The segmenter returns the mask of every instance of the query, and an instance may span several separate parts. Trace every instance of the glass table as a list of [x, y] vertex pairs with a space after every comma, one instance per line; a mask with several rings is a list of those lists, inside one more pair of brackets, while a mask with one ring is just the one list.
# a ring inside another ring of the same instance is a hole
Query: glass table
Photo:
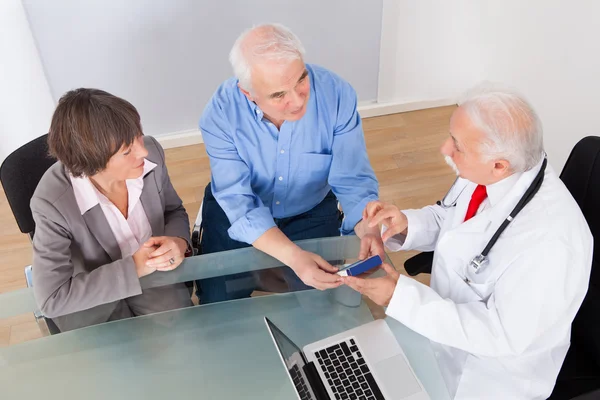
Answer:
[[[365, 302], [350, 307], [340, 303], [339, 289], [324, 292], [315, 290], [256, 297], [171, 311], [106, 323], [42, 338], [29, 342], [0, 349], [0, 389], [3, 399], [160, 399], [181, 398], [214, 399], [294, 399], [295, 395], [263, 320], [266, 315], [301, 347], [307, 344], [374, 320]], [[176, 270], [168, 273], [154, 274], [142, 279], [144, 288], [197, 279], [275, 267], [281, 264], [267, 255], [250, 248], [189, 258]], [[450, 399], [446, 389], [428, 340], [388, 317], [388, 324], [396, 336], [413, 368], [432, 399]], [[359, 247], [359, 239], [349, 236], [297, 242], [300, 246], [329, 260], [350, 259], [356, 257]], [[29, 289], [0, 295], [0, 318], [34, 310], [35, 302]]]

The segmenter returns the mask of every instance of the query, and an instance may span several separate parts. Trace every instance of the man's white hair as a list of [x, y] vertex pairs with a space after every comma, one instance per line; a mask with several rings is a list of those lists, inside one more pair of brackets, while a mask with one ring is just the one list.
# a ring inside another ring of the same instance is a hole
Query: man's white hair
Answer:
[[304, 60], [305, 49], [297, 36], [286, 27], [280, 24], [275, 23], [259, 25], [247, 30], [238, 37], [231, 50], [229, 56], [229, 60], [233, 68], [234, 74], [238, 79], [241, 87], [248, 91], [252, 92], [251, 79], [251, 74], [252, 66], [257, 62], [271, 60], [287, 62], [299, 59]]
[[513, 172], [523, 172], [535, 167], [541, 160], [543, 156], [543, 130], [541, 121], [531, 105], [525, 98], [514, 90], [502, 87], [496, 84], [483, 83], [468, 91], [458, 103], [468, 115], [472, 123], [484, 133], [486, 137], [480, 148], [481, 154], [486, 161], [497, 159], [504, 159], [508, 161]]

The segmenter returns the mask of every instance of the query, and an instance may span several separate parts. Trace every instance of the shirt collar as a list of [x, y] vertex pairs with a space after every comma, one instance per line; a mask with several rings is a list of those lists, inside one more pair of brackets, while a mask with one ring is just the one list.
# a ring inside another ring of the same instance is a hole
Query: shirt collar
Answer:
[[500, 181], [490, 185], [487, 185], [486, 188], [487, 195], [491, 206], [495, 206], [514, 186], [516, 182], [520, 179], [522, 173], [515, 173]]
[[[75, 198], [81, 214], [82, 215], [98, 204], [109, 202], [107, 198], [99, 192], [87, 176], [75, 177], [69, 174], [73, 189]], [[129, 192], [134, 191], [138, 192], [137, 198], [143, 189], [143, 178], [158, 165], [146, 159], [144, 159], [144, 163], [143, 172], [141, 176], [135, 179], [129, 179], [125, 181]], [[131, 192], [129, 197], [131, 200]]]
[[495, 205], [510, 191], [517, 186], [523, 185], [525, 183], [521, 183], [521, 177], [523, 182], [527, 182], [529, 184], [539, 172], [542, 164], [546, 156], [545, 152], [542, 159], [531, 169], [524, 172], [516, 173], [494, 184], [486, 186], [486, 190], [491, 206]]
[[262, 120], [264, 116], [264, 112], [260, 109], [258, 105], [252, 101], [251, 101], [245, 96], [242, 94], [248, 103], [251, 109], [255, 119], [258, 121], [262, 121]]
[[245, 100], [249, 107], [251, 111], [251, 113], [257, 121], [261, 121], [264, 116], [264, 113], [260, 108], [255, 102], [249, 100], [244, 94], [239, 87], [239, 81], [238, 79], [236, 86], [237, 91], [238, 95], [242, 97]]

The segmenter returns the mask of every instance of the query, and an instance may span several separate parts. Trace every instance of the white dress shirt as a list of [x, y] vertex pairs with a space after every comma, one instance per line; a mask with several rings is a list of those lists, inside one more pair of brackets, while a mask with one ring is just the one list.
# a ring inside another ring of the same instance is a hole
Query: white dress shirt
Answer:
[[125, 180], [128, 192], [128, 215], [127, 220], [118, 208], [94, 186], [87, 176], [76, 178], [70, 175], [76, 201], [82, 215], [99, 203], [121, 251], [123, 258], [131, 256], [152, 236], [152, 230], [140, 199], [144, 183], [143, 177], [157, 165], [150, 161], [144, 160], [143, 174], [138, 178]]
[[404, 275], [400, 277], [387, 311], [388, 315], [431, 340], [443, 376], [450, 393], [458, 399], [545, 399], [550, 395], [570, 344], [570, 328], [587, 290], [592, 262], [593, 238], [579, 207], [551, 167], [547, 166], [543, 183], [539, 191], [502, 234], [488, 255], [489, 264], [477, 273], [468, 264], [473, 257], [481, 253], [491, 237], [519, 201], [540, 169], [541, 163], [533, 169], [487, 187], [488, 197], [473, 218], [464, 223], [467, 207], [476, 184], [463, 180], [458, 180], [465, 188], [459, 196], [455, 207], [429, 206], [419, 210], [404, 210], [408, 220], [408, 235], [397, 235], [385, 242], [390, 251], [405, 250], [435, 251], [430, 287]]

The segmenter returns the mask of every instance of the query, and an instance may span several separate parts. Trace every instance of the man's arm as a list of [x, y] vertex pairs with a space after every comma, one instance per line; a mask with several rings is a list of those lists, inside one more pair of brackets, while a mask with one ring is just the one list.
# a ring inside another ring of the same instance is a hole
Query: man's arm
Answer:
[[[586, 293], [589, 267], [591, 263], [592, 245], [586, 255], [576, 252], [561, 239], [528, 248], [513, 260], [499, 280], [489, 298], [458, 303], [440, 296], [434, 289], [411, 278], [400, 274], [390, 266], [384, 264], [383, 269], [388, 273], [384, 277], [369, 279], [354, 277], [342, 277], [344, 283], [370, 298], [376, 303], [387, 307], [386, 313], [409, 328], [435, 342], [459, 349], [478, 356], [489, 357], [515, 356], [521, 354], [551, 327], [562, 324], [566, 329], [570, 324]], [[467, 283], [455, 280], [453, 284], [465, 286], [454, 290], [475, 290], [475, 286], [467, 287]]]
[[[378, 253], [383, 259], [383, 242], [391, 251], [405, 250], [413, 248], [419, 248], [425, 251], [433, 250], [446, 214], [445, 210], [438, 206], [426, 207], [420, 210], [410, 210], [400, 211], [396, 205], [379, 201], [375, 201], [367, 204], [363, 212], [363, 219], [355, 226], [355, 231], [361, 239], [361, 249], [359, 259]], [[411, 228], [411, 235], [408, 235], [409, 221]], [[382, 225], [381, 236], [379, 230], [379, 225]]]
[[334, 274], [339, 270], [332, 266], [320, 256], [303, 250], [285, 236], [282, 231], [276, 227], [270, 229], [257, 239], [253, 244], [255, 248], [264, 252], [277, 259], [294, 270], [300, 279], [306, 284], [321, 290], [334, 288], [341, 285], [341, 280], [339, 276]]
[[[433, 205], [417, 210], [403, 210], [398, 212], [402, 214], [406, 221], [406, 230], [401, 230], [389, 238], [386, 237], [384, 241], [386, 247], [392, 251], [407, 250], [432, 251], [434, 250], [443, 224], [447, 215], [447, 210], [437, 205]], [[387, 236], [385, 233], [387, 229], [385, 223], [381, 234]]]
[[228, 232], [230, 237], [235, 240], [245, 242], [266, 253], [292, 268], [305, 284], [321, 289], [335, 287], [341, 284], [337, 275], [331, 275], [338, 270], [316, 255], [303, 251], [283, 234], [275, 225], [271, 212], [254, 193], [251, 187], [250, 168], [241, 159], [229, 133], [233, 129], [229, 124], [218, 104], [214, 100], [204, 112], [200, 124], [210, 161], [212, 174], [211, 185], [213, 195], [229, 219], [231, 226]]
[[249, 167], [240, 157], [230, 133], [234, 130], [227, 119], [218, 101], [213, 98], [204, 112], [200, 122], [200, 127], [209, 157], [212, 174], [211, 179], [211, 189], [214, 197], [229, 219], [231, 226], [228, 231], [230, 237], [235, 240], [251, 244], [267, 231], [275, 226], [271, 212], [254, 193], [251, 187], [251, 176]]
[[345, 216], [342, 226], [342, 234], [351, 234], [362, 217], [362, 213], [367, 203], [378, 199], [378, 182], [368, 159], [361, 120], [356, 108], [357, 104], [356, 94], [353, 88], [346, 82], [340, 80], [338, 90], [338, 102], [337, 107], [338, 113], [334, 131], [332, 150], [332, 161], [328, 181], [334, 193], [341, 203]]
[[584, 262], [585, 257], [573, 254], [572, 249], [561, 240], [534, 245], [516, 258], [497, 282], [493, 294], [486, 300], [457, 303], [443, 298], [431, 288], [405, 276], [400, 276], [387, 311], [388, 315], [433, 341], [481, 356], [496, 357], [522, 354], [541, 334], [557, 323], [570, 324], [565, 318], [570, 315], [568, 311], [574, 307], [578, 308], [585, 294], [585, 288], [582, 284], [581, 274], [570, 276], [573, 269], [580, 271], [587, 269], [585, 265], [573, 265], [573, 262]]

